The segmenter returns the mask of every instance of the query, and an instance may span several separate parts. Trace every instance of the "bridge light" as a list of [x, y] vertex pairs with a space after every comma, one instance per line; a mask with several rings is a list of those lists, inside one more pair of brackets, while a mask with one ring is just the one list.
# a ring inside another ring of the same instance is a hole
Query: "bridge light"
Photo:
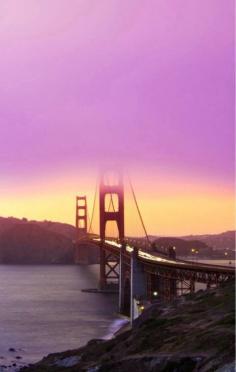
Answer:
[[142, 305], [140, 308], [141, 312], [142, 311], [144, 310], [144, 306]]
[[154, 291], [153, 293], [153, 297], [154, 295], [155, 297], [158, 296], [158, 292], [156, 291]]
[[191, 249], [191, 252], [194, 253], [195, 251], [195, 249]]

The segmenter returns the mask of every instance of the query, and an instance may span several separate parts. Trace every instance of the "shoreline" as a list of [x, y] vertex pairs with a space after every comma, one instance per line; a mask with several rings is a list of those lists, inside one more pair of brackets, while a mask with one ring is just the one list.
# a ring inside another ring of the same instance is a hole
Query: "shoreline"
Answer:
[[109, 339], [92, 339], [83, 347], [73, 350], [50, 354], [39, 362], [27, 368], [22, 368], [21, 372], [61, 372], [92, 371], [102, 372], [127, 371], [134, 369], [153, 372], [154, 368], [158, 371], [171, 370], [191, 372], [196, 370], [203, 371], [210, 370], [221, 371], [226, 367], [229, 371], [233, 370], [235, 354], [234, 346], [235, 294], [235, 283], [231, 281], [218, 288], [213, 288], [190, 295], [183, 296], [176, 301], [167, 305], [155, 304], [142, 314], [130, 330], [126, 318]]

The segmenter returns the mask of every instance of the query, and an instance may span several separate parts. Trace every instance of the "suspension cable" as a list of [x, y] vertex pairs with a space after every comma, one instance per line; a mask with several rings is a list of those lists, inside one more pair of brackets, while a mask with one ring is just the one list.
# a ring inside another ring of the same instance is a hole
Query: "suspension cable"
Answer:
[[93, 235], [92, 222], [90, 219], [90, 216], [88, 210], [87, 212], [87, 219], [88, 217], [89, 228], [88, 233], [92, 233]]
[[115, 212], [115, 208], [112, 194], [110, 194], [111, 196], [111, 202], [113, 210], [113, 212]]
[[94, 217], [95, 211], [95, 207], [97, 195], [98, 183], [97, 181], [96, 183], [94, 197], [93, 201], [92, 214], [89, 226], [88, 234], [89, 233], [92, 231], [92, 225]]
[[132, 193], [135, 203], [139, 216], [139, 217], [141, 221], [142, 226], [145, 233], [145, 235], [149, 245], [151, 245], [151, 243], [148, 235], [147, 232], [141, 213], [137, 200], [134, 190], [133, 186], [129, 177], [129, 182], [131, 189]]

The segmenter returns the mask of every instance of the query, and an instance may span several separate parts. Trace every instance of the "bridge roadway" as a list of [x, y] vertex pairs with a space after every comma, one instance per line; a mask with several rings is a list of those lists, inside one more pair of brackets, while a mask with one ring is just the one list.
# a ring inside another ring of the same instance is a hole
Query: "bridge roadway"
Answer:
[[[130, 314], [131, 324], [137, 313], [135, 309], [138, 303], [143, 303], [143, 300], [153, 301], [155, 292], [160, 300], [169, 301], [182, 294], [190, 293], [195, 291], [195, 283], [204, 283], [207, 287], [216, 286], [229, 280], [235, 279], [235, 271], [234, 267], [229, 267], [182, 260], [169, 258], [154, 252], [147, 252], [142, 249], [138, 249], [137, 246], [132, 246], [127, 239], [123, 245], [117, 241], [106, 239], [103, 242], [100, 237], [83, 237], [78, 243], [77, 249], [83, 249], [89, 256], [89, 245], [97, 245], [102, 250], [106, 252], [107, 261], [108, 278], [113, 281], [119, 280], [119, 308], [121, 313], [128, 315]], [[100, 288], [105, 290], [105, 288], [100, 282]]]
[[[138, 260], [144, 265], [145, 271], [151, 274], [158, 274], [161, 276], [167, 277], [178, 280], [189, 280], [191, 279], [197, 282], [212, 284], [216, 284], [234, 278], [235, 274], [235, 268], [231, 267], [201, 263], [176, 259], [176, 260], [163, 257], [143, 251], [142, 249], [138, 249]], [[103, 244], [104, 249], [119, 257], [122, 245], [115, 241], [109, 240], [105, 240]], [[126, 243], [124, 254], [126, 258], [126, 264], [130, 267], [130, 258], [135, 248]], [[94, 238], [90, 240], [96, 244], [101, 245], [101, 238]]]

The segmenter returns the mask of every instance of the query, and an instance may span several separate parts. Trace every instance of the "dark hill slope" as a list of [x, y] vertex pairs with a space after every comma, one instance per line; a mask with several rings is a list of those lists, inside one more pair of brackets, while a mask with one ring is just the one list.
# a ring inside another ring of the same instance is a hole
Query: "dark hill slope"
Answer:
[[6, 217], [0, 217], [0, 235], [4, 232], [8, 230], [14, 226], [15, 225], [21, 223], [24, 221], [13, 217], [4, 218]]
[[25, 219], [27, 218], [20, 219], [12, 217], [4, 218], [5, 217], [0, 217], [0, 234], [10, 229], [16, 225], [25, 224], [33, 225], [35, 226], [36, 225], [50, 231], [63, 235], [69, 239], [74, 240], [75, 238], [75, 227], [69, 224], [57, 222], [47, 221], [48, 220], [42, 221], [32, 221]]
[[76, 236], [76, 231], [75, 227], [69, 224], [57, 222], [47, 221], [39, 221], [35, 223], [37, 224], [37, 225], [49, 231], [50, 231], [63, 235], [69, 239], [71, 240], [75, 240]]
[[226, 371], [234, 371], [235, 350], [234, 346], [235, 336], [235, 287], [234, 283], [227, 283], [224, 287], [194, 294], [180, 298], [174, 303], [168, 306], [159, 304], [153, 306], [145, 311], [137, 321], [133, 329], [125, 332], [108, 341], [98, 340], [90, 341], [86, 346], [79, 349], [50, 355], [46, 357], [40, 362], [28, 368], [23, 368], [21, 372], [78, 372], [82, 371], [111, 372], [128, 372], [132, 371], [141, 372], [174, 372], [215, 371], [219, 372]]
[[196, 239], [201, 241], [213, 248], [219, 250], [228, 249], [226, 248], [233, 250], [235, 249], [235, 231], [229, 231], [218, 234], [197, 235], [195, 236], [193, 235], [182, 237], [185, 240], [194, 240]]
[[168, 247], [173, 245], [176, 249], [177, 256], [187, 256], [192, 254], [191, 250], [194, 249], [198, 251], [199, 256], [203, 256], [212, 254], [212, 249], [203, 242], [198, 240], [191, 240], [187, 241], [183, 239], [179, 238], [171, 237], [162, 237], [157, 239], [153, 242], [153, 246], [156, 247], [157, 250], [162, 251], [167, 251]]
[[61, 234], [46, 230], [36, 224], [30, 223], [18, 223], [3, 232], [0, 236], [0, 263], [22, 264], [20, 263], [27, 264], [72, 263], [73, 253], [72, 241]]

